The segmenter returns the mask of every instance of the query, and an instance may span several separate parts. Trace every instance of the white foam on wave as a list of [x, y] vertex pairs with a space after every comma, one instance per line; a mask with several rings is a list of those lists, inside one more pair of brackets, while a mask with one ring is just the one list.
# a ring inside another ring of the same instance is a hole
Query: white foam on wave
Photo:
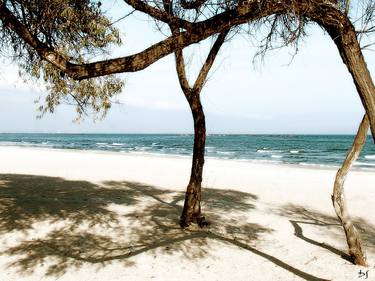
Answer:
[[357, 161], [353, 164], [356, 165], [368, 166], [375, 167], [375, 163], [366, 163]]
[[298, 154], [299, 152], [299, 150], [290, 150], [290, 153], [294, 154]]
[[217, 151], [218, 154], [228, 155], [232, 155], [235, 153], [233, 152], [221, 151]]
[[262, 149], [258, 149], [257, 152], [260, 153], [269, 153], [272, 151]]
[[334, 167], [335, 168], [339, 166], [335, 165], [321, 164], [312, 163], [308, 163], [302, 162], [297, 164], [303, 166], [317, 167], [326, 168], [330, 168]]
[[280, 153], [284, 151], [280, 150], [273, 150], [265, 147], [261, 149], [257, 149], [257, 152], [260, 153]]
[[374, 160], [375, 160], [375, 155], [365, 155], [365, 159]]
[[142, 146], [135, 146], [135, 150], [140, 151], [145, 151], [151, 148], [148, 147]]
[[284, 156], [278, 155], [271, 155], [272, 158], [282, 158]]
[[124, 144], [122, 143], [112, 143], [112, 146], [122, 146]]
[[282, 164], [282, 161], [277, 160], [273, 160], [257, 159], [247, 159], [246, 161], [257, 163], [273, 164]]

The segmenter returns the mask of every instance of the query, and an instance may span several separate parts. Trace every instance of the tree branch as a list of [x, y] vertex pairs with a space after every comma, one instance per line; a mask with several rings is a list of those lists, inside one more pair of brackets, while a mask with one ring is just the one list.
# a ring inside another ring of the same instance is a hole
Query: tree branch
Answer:
[[[268, 7], [260, 10], [258, 1], [247, 1], [246, 4], [241, 4], [235, 9], [221, 13], [211, 18], [198, 23], [191, 23], [194, 29], [181, 32], [177, 35], [173, 35], [163, 40], [136, 54], [124, 57], [83, 64], [77, 64], [71, 62], [51, 47], [42, 42], [23, 25], [7, 8], [4, 1], [0, 0], [0, 17], [5, 27], [13, 31], [26, 43], [36, 50], [40, 57], [49, 62], [74, 79], [79, 80], [112, 74], [126, 72], [133, 72], [141, 70], [145, 68], [161, 58], [177, 50], [198, 42], [223, 31], [234, 25], [258, 19], [270, 14], [284, 10], [283, 5], [275, 5], [275, 7]], [[125, 0], [134, 5], [141, 6], [144, 12], [153, 15], [157, 10], [137, 0]], [[160, 13], [159, 19], [168, 23], [170, 22], [170, 16], [166, 19], [164, 13]], [[176, 21], [172, 21], [180, 27], [184, 27], [184, 22]]]
[[188, 31], [191, 31], [193, 27], [193, 23], [190, 22], [177, 17], [172, 15], [169, 13], [156, 8], [149, 5], [142, 1], [138, 0], [124, 0], [124, 2], [125, 2], [136, 10], [140, 11], [150, 16], [155, 19], [163, 22], [169, 24], [173, 23], [181, 28], [183, 28]]
[[225, 40], [225, 38], [229, 32], [229, 30], [227, 30], [222, 33], [219, 34], [207, 57], [200, 71], [197, 79], [193, 87], [193, 91], [195, 91], [200, 92], [203, 86], [206, 81], [208, 73], [211, 68], [220, 49]]
[[[3, 23], [4, 27], [8, 28], [14, 32], [26, 43], [36, 50], [40, 57], [49, 62], [74, 79], [79, 80], [118, 73], [129, 72], [135, 72], [143, 69], [160, 59], [171, 53], [195, 43], [199, 42], [215, 34], [220, 33], [232, 27], [243, 23], [255, 21], [261, 18], [277, 13], [290, 13], [291, 7], [280, 1], [263, 1], [249, 0], [240, 2], [236, 7], [230, 10], [223, 12], [203, 21], [195, 23], [189, 23], [186, 21], [172, 21], [178, 26], [183, 28], [185, 24], [193, 29], [180, 32], [165, 39], [136, 54], [128, 56], [83, 64], [77, 64], [70, 61], [51, 47], [42, 42], [23, 25], [6, 7], [3, 0], [0, 0], [0, 19]], [[337, 25], [337, 19], [343, 17], [336, 8], [324, 1], [313, 2], [306, 0], [302, 0], [293, 4], [293, 13], [297, 14], [301, 13], [316, 21], [324, 18], [325, 24], [331, 23]], [[157, 19], [170, 24], [171, 16], [165, 17], [166, 13], [160, 11], [138, 0], [123, 0], [151, 16], [160, 12]]]
[[200, 8], [207, 0], [195, 0], [191, 1], [181, 0], [180, 3], [182, 8], [187, 9], [194, 9], [196, 10]]

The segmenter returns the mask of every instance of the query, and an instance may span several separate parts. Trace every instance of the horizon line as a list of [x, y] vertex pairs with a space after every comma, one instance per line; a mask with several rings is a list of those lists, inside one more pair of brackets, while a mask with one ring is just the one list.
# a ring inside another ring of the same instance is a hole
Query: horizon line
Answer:
[[[153, 133], [137, 132], [97, 132], [99, 133], [93, 132], [37, 132], [39, 131], [33, 132], [28, 132], [16, 131], [14, 132], [0, 132], [0, 134], [60, 134], [83, 135], [194, 135], [194, 133], [162, 132], [158, 133], [152, 132]], [[330, 135], [335, 136], [344, 135], [353, 136], [357, 134], [353, 133], [231, 133], [219, 132], [217, 133], [207, 133], [207, 136], [216, 135]], [[371, 133], [368, 133], [368, 136], [371, 136]]]

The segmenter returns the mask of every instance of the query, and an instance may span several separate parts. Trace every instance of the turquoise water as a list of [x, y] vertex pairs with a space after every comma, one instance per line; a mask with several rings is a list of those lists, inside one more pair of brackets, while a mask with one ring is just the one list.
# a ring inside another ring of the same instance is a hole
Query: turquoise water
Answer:
[[[351, 146], [354, 136], [346, 135], [208, 135], [206, 145], [206, 156], [215, 158], [290, 164], [332, 166], [340, 166], [348, 150]], [[163, 135], [152, 134], [148, 135], [136, 134], [0, 134], [0, 146], [42, 147], [47, 148], [89, 150], [110, 151], [122, 153], [163, 154], [182, 156], [192, 155], [193, 135]], [[357, 168], [375, 169], [375, 146], [369, 136], [364, 149], [355, 165]]]

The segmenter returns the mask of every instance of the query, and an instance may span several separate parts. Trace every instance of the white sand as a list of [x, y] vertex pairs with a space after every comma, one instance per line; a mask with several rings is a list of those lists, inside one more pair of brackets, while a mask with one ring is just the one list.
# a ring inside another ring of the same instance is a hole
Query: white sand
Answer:
[[366, 280], [358, 275], [359, 270], [368, 271], [368, 280], [375, 280], [375, 172], [352, 171], [347, 180], [346, 191], [350, 212], [361, 229], [370, 267], [361, 269], [339, 256], [347, 251], [344, 234], [335, 217], [330, 197], [336, 170], [315, 169], [281, 165], [267, 165], [244, 162], [207, 159], [205, 168], [203, 198], [203, 211], [212, 225], [207, 229], [202, 230], [194, 228], [182, 231], [177, 225], [180, 207], [183, 203], [183, 192], [188, 181], [190, 169], [190, 159], [125, 154], [5, 147], [0, 147], [0, 269], [0, 280], [172, 280]]

